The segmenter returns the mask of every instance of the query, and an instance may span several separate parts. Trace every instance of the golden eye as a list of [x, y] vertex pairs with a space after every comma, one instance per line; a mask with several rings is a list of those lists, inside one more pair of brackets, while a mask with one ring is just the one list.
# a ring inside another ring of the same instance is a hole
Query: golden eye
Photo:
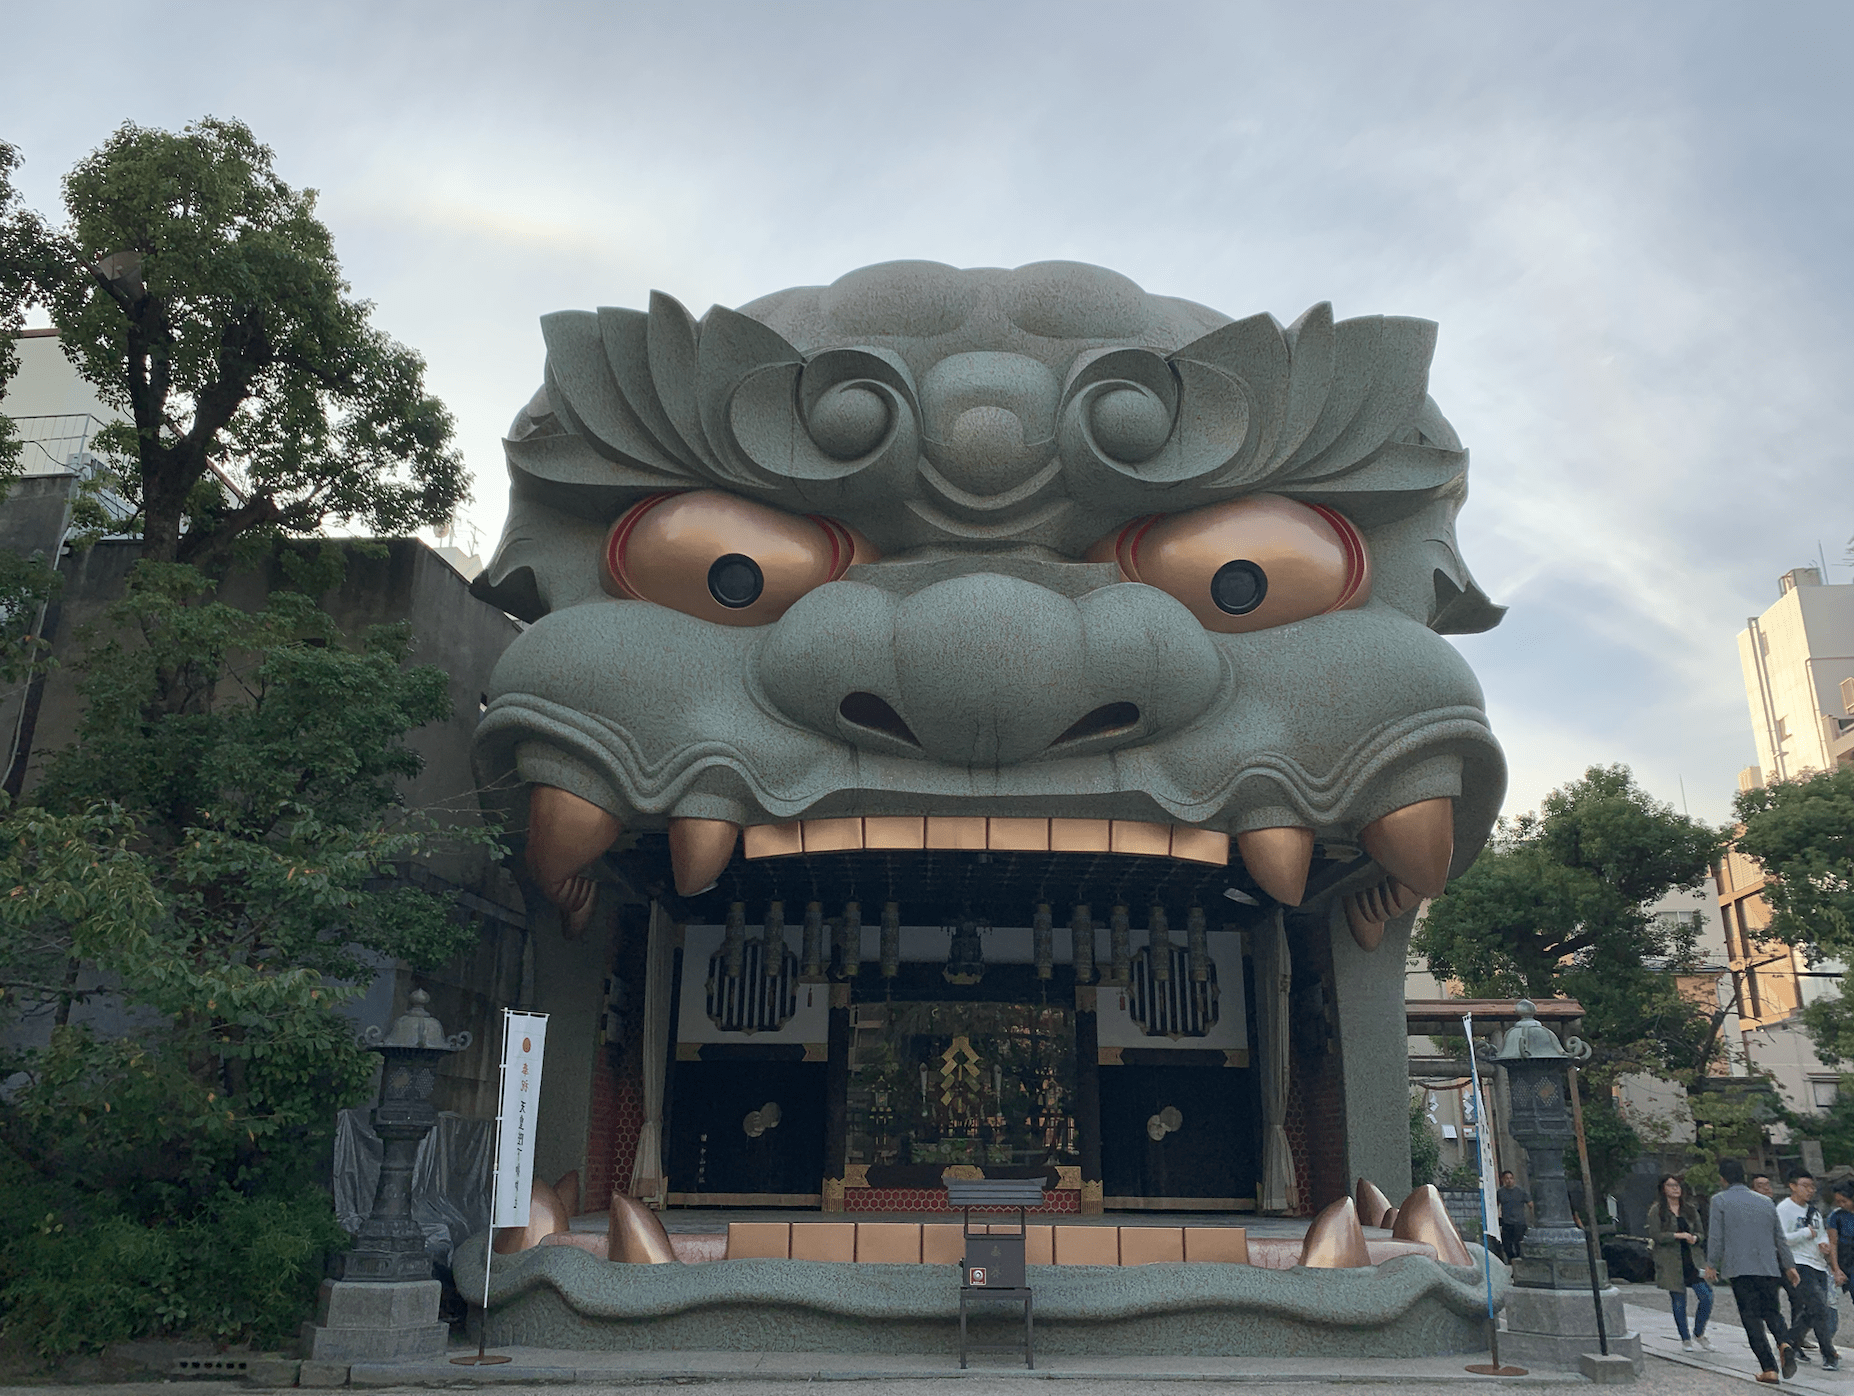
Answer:
[[1333, 509], [1270, 495], [1256, 495], [1175, 515], [1152, 515], [1137, 519], [1097, 543], [1086, 555], [1090, 561], [1116, 561], [1126, 579], [1158, 587], [1185, 604], [1207, 629], [1227, 634], [1257, 631], [1364, 604], [1370, 594], [1370, 565], [1365, 543], [1354, 524]]
[[606, 591], [622, 597], [651, 601], [721, 625], [754, 626], [771, 623], [810, 590], [841, 577], [852, 562], [874, 561], [879, 555], [867, 539], [841, 522], [821, 516], [798, 516], [715, 490], [662, 493], [639, 501], [617, 520], [607, 537], [602, 578]]

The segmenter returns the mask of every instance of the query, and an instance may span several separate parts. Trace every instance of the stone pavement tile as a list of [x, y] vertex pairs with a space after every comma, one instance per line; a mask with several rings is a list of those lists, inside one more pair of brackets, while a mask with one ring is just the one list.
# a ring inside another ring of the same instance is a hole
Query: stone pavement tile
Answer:
[[[1631, 1326], [1641, 1334], [1644, 1353], [1690, 1370], [1709, 1372], [1755, 1385], [1759, 1366], [1740, 1323], [1720, 1324], [1717, 1308], [1706, 1332], [1717, 1350], [1711, 1354], [1698, 1349], [1688, 1353], [1682, 1349], [1670, 1310], [1654, 1311], [1630, 1305], [1626, 1308]], [[1829, 1396], [1854, 1396], [1854, 1367], [1838, 1372], [1825, 1372], [1817, 1365], [1800, 1365], [1795, 1378], [1782, 1384], [1783, 1389]]]

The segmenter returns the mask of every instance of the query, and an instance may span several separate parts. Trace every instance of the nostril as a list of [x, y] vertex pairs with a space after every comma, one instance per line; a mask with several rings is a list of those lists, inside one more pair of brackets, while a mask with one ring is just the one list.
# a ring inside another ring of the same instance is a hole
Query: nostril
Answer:
[[922, 745], [899, 713], [887, 702], [875, 694], [859, 691], [847, 695], [840, 704], [839, 711], [844, 720], [856, 725], [878, 731], [917, 747]]
[[1086, 714], [1060, 735], [1052, 745], [1059, 745], [1130, 728], [1138, 723], [1141, 715], [1138, 706], [1129, 702], [1117, 702], [1101, 706]]

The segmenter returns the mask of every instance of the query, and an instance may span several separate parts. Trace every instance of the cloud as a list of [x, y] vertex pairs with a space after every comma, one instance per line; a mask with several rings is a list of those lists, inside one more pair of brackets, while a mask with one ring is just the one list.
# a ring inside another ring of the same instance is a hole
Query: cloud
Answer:
[[[1630, 761], [1652, 790], [1720, 819], [1751, 744], [1732, 635], [1773, 597], [1775, 575], [1847, 537], [1848, 353], [1851, 128], [1835, 99], [1853, 22], [1841, 7], [1567, 3], [1552, 7], [1203, 4], [1144, 11], [1103, 4], [944, 2], [928, 10], [848, 4], [172, 7], [157, 27], [121, 3], [87, 11], [97, 32], [136, 31], [134, 44], [86, 48], [80, 104], [59, 64], [14, 69], [0, 98], [0, 130], [26, 150], [28, 197], [52, 206], [56, 175], [124, 118], [171, 126], [208, 111], [244, 117], [276, 148], [287, 178], [318, 187], [351, 278], [388, 330], [425, 353], [478, 479], [471, 520], [493, 539], [505, 496], [497, 438], [540, 378], [539, 313], [566, 306], [639, 303], [657, 286], [702, 310], [897, 256], [1004, 266], [1056, 256], [1102, 261], [1151, 287], [1241, 314], [1265, 308], [1286, 319], [1320, 298], [1344, 313], [1419, 313], [1442, 324], [1432, 389], [1475, 454], [1463, 546], [1485, 587], [1514, 608], [1500, 632], [1464, 640], [1513, 763], [1512, 808], [1524, 808], [1593, 761]], [[20, 52], [55, 52], [70, 41], [63, 17], [45, 10], [9, 18]]]

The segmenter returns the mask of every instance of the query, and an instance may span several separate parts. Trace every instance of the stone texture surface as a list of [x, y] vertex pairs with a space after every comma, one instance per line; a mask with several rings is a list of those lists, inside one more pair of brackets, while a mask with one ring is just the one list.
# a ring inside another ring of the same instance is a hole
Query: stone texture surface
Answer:
[[[944, 1353], [956, 1333], [957, 1295], [953, 1277], [944, 1267], [747, 1260], [696, 1266], [612, 1267], [569, 1247], [539, 1248], [498, 1262], [493, 1271], [488, 1332], [491, 1344], [603, 1350], [720, 1348], [763, 1352]], [[1348, 1271], [1270, 1270], [1238, 1265], [1153, 1265], [1137, 1267], [1030, 1266], [1029, 1281], [1037, 1295], [1038, 1353], [1414, 1356], [1484, 1351], [1485, 1292], [1478, 1273], [1410, 1255], [1373, 1268]], [[1007, 1342], [1011, 1323], [1003, 1317], [978, 1321], [974, 1340]], [[456, 1277], [464, 1293], [476, 1293], [482, 1281], [462, 1247]], [[1495, 1300], [1505, 1292], [1506, 1272], [1495, 1269]]]
[[[1462, 566], [1453, 538], [1467, 455], [1425, 391], [1434, 326], [1387, 316], [1337, 322], [1319, 305], [1287, 329], [1265, 314], [1242, 320], [1145, 291], [1107, 269], [1062, 263], [980, 272], [912, 263], [876, 267], [695, 320], [667, 295], [649, 309], [547, 316], [547, 387], [510, 429], [511, 512], [501, 549], [475, 589], [535, 623], [504, 656], [477, 739], [481, 773], [508, 788], [517, 828], [524, 780], [566, 788], [643, 829], [676, 815], [754, 824], [839, 814], [1025, 813], [1182, 822], [1229, 830], [1290, 824], [1347, 831], [1418, 799], [1456, 797], [1456, 868], [1478, 852], [1500, 802], [1505, 774], [1472, 673], [1438, 633], [1487, 628], [1499, 619]], [[1272, 492], [1335, 507], [1362, 532], [1373, 559], [1370, 604], [1241, 634], [1207, 632], [1183, 602], [1080, 555], [1130, 519]], [[887, 557], [815, 589], [767, 625], [721, 625], [652, 601], [614, 601], [599, 584], [606, 530], [628, 505], [658, 490], [710, 488], [798, 514], [825, 511], [865, 534]], [[1125, 700], [1142, 709], [1139, 727], [1054, 763], [1035, 759], [1086, 710]], [[838, 701], [850, 690], [876, 693], [917, 727], [917, 747], [846, 725]], [[1164, 428], [1147, 450], [1095, 411], [1108, 398]], [[842, 437], [866, 407], [867, 440]], [[988, 770], [977, 805], [972, 771]]]
[[318, 1292], [316, 1322], [301, 1325], [303, 1357], [319, 1361], [342, 1362], [420, 1358], [442, 1354], [448, 1341], [449, 1327], [437, 1319], [442, 1286], [435, 1280], [382, 1283], [324, 1280]]
[[[1505, 1327], [1500, 1339], [1502, 1359], [1525, 1366], [1564, 1371], [1581, 1371], [1583, 1353], [1597, 1353], [1599, 1348], [1594, 1304], [1589, 1290], [1538, 1290], [1515, 1285], [1508, 1289], [1503, 1314]], [[1623, 1297], [1613, 1286], [1602, 1291], [1604, 1319], [1610, 1353], [1627, 1359], [1635, 1373], [1641, 1370], [1643, 1356], [1640, 1335], [1630, 1331]]]

